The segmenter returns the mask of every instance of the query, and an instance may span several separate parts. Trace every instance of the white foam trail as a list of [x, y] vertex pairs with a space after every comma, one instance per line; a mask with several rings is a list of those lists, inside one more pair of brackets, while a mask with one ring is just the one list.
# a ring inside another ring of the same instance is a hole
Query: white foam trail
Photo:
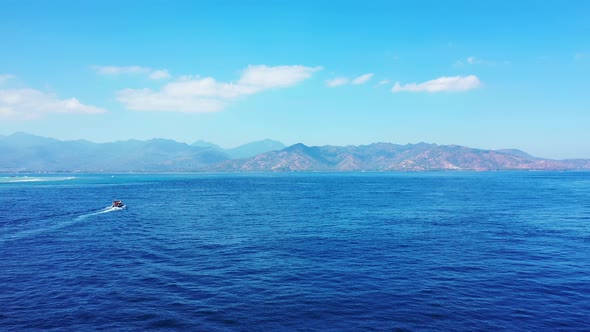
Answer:
[[109, 206], [99, 211], [82, 215], [79, 216], [69, 221], [62, 222], [45, 228], [27, 230], [8, 235], [0, 239], [0, 245], [6, 242], [12, 241], [25, 238], [31, 237], [36, 235], [61, 229], [74, 224], [89, 217], [106, 213], [113, 212], [125, 209], [125, 206], [121, 207], [111, 207]]
[[83, 215], [77, 217], [76, 220], [86, 219], [87, 218], [91, 216], [98, 215], [111, 212], [118, 211], [123, 209], [126, 207], [107, 207], [99, 211]]

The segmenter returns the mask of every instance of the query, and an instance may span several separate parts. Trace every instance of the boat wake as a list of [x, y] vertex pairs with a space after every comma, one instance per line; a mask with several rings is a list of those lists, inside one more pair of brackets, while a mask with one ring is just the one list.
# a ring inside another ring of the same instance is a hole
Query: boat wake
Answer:
[[108, 206], [110, 207], [106, 207], [101, 210], [86, 214], [76, 217], [75, 221], [76, 220], [80, 220], [85, 219], [92, 216], [108, 213], [118, 211], [125, 209], [125, 207], [116, 207]]
[[25, 230], [10, 234], [6, 234], [0, 237], [0, 244], [11, 241], [27, 238], [54, 231], [68, 227], [77, 223], [90, 217], [107, 213], [119, 211], [125, 209], [125, 207], [113, 207], [109, 206], [97, 211], [95, 210], [92, 212], [80, 215], [72, 219], [54, 224], [50, 226], [41, 228]]

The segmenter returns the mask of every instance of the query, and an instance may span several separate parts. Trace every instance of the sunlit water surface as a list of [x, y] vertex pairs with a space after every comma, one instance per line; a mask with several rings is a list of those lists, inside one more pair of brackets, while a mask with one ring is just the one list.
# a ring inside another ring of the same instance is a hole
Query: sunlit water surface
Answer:
[[[590, 172], [440, 172], [434, 173], [278, 174], [128, 174], [16, 176], [0, 174], [0, 331], [20, 331], [32, 329], [85, 331], [98, 329], [141, 331], [151, 329], [217, 331], [339, 331], [506, 330], [589, 331], [590, 323]], [[111, 200], [122, 199], [127, 208], [110, 209]]]

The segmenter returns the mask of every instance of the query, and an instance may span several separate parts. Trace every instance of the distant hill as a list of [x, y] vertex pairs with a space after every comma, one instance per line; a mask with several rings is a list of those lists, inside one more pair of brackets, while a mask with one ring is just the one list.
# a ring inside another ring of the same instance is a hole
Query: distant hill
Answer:
[[61, 141], [50, 139], [42, 139], [29, 135], [18, 134], [0, 138], [0, 171], [150, 171], [181, 171], [195, 170], [207, 165], [227, 160], [228, 156], [222, 152], [212, 151], [206, 148], [192, 147], [186, 144], [170, 140], [154, 139], [147, 141], [133, 140], [99, 144], [81, 140], [77, 141]]
[[222, 148], [217, 145], [213, 143], [201, 140], [199, 140], [191, 144], [191, 146], [206, 148], [209, 148], [219, 150], [223, 150]]
[[190, 145], [166, 139], [153, 139], [146, 141], [132, 140], [107, 143], [93, 143], [85, 140], [65, 141], [22, 133], [16, 133], [8, 136], [0, 136], [0, 171], [6, 172], [49, 171], [115, 172], [120, 171], [197, 171], [207, 166], [231, 159], [234, 155], [246, 158], [262, 152], [266, 152], [285, 147], [279, 142], [269, 140], [247, 144], [233, 149], [225, 150], [212, 143], [202, 141], [198, 141]]
[[386, 143], [377, 143], [364, 146], [348, 146], [344, 147], [334, 146], [310, 147], [303, 144], [296, 144], [280, 151], [264, 153], [254, 157], [242, 160], [230, 160], [205, 168], [210, 171], [253, 172], [304, 171], [417, 171], [440, 170], [565, 170], [590, 169], [590, 160], [552, 160], [535, 158], [519, 150], [503, 150], [499, 151], [475, 149], [456, 145], [440, 145], [423, 143], [402, 145]]
[[179, 171], [254, 172], [309, 171], [417, 171], [440, 170], [573, 170], [590, 169], [590, 159], [554, 160], [537, 158], [517, 149], [491, 150], [477, 149], [454, 145], [442, 145], [423, 143], [402, 145], [387, 143], [377, 143], [360, 146], [307, 146], [301, 143], [286, 147], [281, 142], [266, 140], [246, 144], [233, 149], [223, 149], [212, 143], [198, 141], [190, 145], [166, 139], [153, 139], [146, 141], [132, 140], [107, 143], [93, 143], [85, 140], [63, 141], [21, 133], [0, 137], [0, 172], [72, 171], [89, 172], [114, 172], [141, 171], [146, 172]]
[[518, 156], [523, 158], [536, 159], [536, 158], [525, 152], [517, 149], [502, 149], [498, 150], [494, 150], [497, 152], [511, 155]]
[[32, 135], [21, 132], [18, 132], [8, 136], [0, 136], [0, 147], [3, 146], [14, 148], [23, 148], [51, 143], [59, 141], [57, 139], [41, 137], [41, 136]]
[[249, 158], [264, 153], [271, 151], [277, 151], [286, 148], [284, 144], [280, 142], [268, 139], [264, 140], [258, 141], [242, 145], [232, 149], [224, 150], [232, 159]]
[[212, 143], [200, 140], [193, 143], [192, 146], [208, 148], [214, 150], [218, 151], [222, 151], [228, 155], [230, 159], [234, 159], [247, 158], [255, 156], [262, 153], [281, 150], [287, 147], [282, 143], [277, 141], [266, 139], [267, 140], [258, 141], [245, 144], [234, 148], [228, 149], [224, 149]]

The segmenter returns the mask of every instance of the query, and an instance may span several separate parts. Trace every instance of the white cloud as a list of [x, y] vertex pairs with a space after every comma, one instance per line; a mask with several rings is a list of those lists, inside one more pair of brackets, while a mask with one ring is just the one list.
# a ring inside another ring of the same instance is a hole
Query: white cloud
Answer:
[[170, 78], [171, 76], [167, 69], [153, 69], [148, 67], [134, 66], [91, 66], [91, 68], [101, 75], [114, 76], [126, 74], [129, 75], [146, 74], [149, 78], [154, 80]]
[[158, 91], [150, 89], [125, 89], [118, 92], [117, 99], [129, 109], [143, 111], [167, 111], [190, 112], [211, 112], [220, 111], [231, 99], [272, 89], [290, 87], [310, 77], [313, 73], [322, 69], [321, 67], [309, 67], [297, 65], [291, 66], [279, 66], [271, 67], [263, 65], [251, 66], [244, 69], [239, 80], [235, 82], [219, 82], [211, 77], [185, 76], [165, 85]]
[[171, 77], [170, 72], [169, 74], [168, 70], [154, 70], [149, 74], [149, 78], [152, 79], [156, 80], [161, 79], [166, 79]]
[[54, 94], [48, 93], [33, 89], [27, 88], [22, 89], [10, 89], [0, 90], [0, 116], [7, 116], [26, 119], [39, 118], [45, 114], [54, 113], [82, 113], [93, 114], [106, 112], [105, 110], [95, 106], [82, 104], [77, 98], [61, 99]]
[[373, 73], [368, 73], [363, 75], [362, 75], [352, 80], [351, 84], [358, 85], [363, 84], [370, 80], [374, 75]]
[[310, 77], [313, 73], [322, 69], [322, 67], [307, 67], [299, 65], [289, 66], [280, 66], [270, 67], [263, 65], [254, 66], [250, 65], [243, 72], [238, 84], [242, 86], [250, 86], [259, 89], [273, 88], [288, 87], [296, 84]]
[[577, 52], [579, 53], [575, 53], [574, 58], [576, 60], [581, 60], [587, 58], [589, 58], [590, 57], [590, 53], [589, 53]]
[[430, 92], [430, 93], [447, 91], [452, 92], [457, 92], [475, 89], [481, 86], [481, 83], [478, 77], [474, 75], [467, 76], [441, 77], [422, 83], [410, 83], [402, 85], [397, 81], [391, 91], [395, 93], [404, 91], [413, 92]]
[[0, 74], [0, 83], [2, 83], [11, 79], [15, 78], [15, 76], [10, 74]]
[[335, 87], [348, 84], [350, 80], [344, 77], [338, 77], [330, 80], [328, 80], [326, 81], [326, 85], [329, 87]]
[[225, 103], [221, 100], [213, 98], [207, 98], [196, 95], [185, 94], [183, 95], [176, 95], [161, 91], [154, 91], [150, 89], [126, 89], [118, 92], [117, 99], [129, 109], [139, 111], [166, 111], [189, 112], [214, 112], [219, 111], [224, 107]]
[[150, 68], [135, 66], [92, 66], [93, 69], [98, 73], [102, 75], [111, 75], [132, 74], [139, 74], [148, 73], [152, 70]]
[[348, 78], [344, 77], [337, 77], [333, 79], [327, 80], [326, 81], [326, 85], [329, 87], [335, 87], [349, 84], [358, 85], [364, 84], [370, 80], [374, 75], [373, 73], [367, 73], [353, 79], [352, 80]]
[[387, 79], [384, 79], [378, 82], [378, 84], [379, 86], [384, 85], [391, 83], [391, 81]]

